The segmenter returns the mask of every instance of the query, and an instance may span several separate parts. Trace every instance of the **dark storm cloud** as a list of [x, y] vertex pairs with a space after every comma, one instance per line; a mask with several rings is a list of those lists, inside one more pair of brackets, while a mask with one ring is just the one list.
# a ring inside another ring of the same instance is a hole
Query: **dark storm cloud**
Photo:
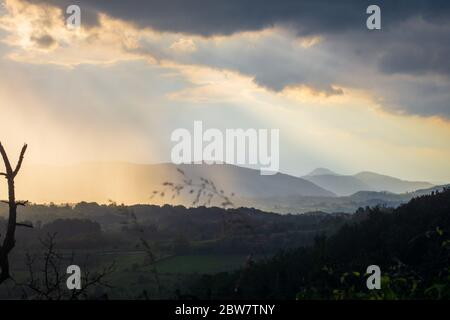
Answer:
[[[250, 30], [258, 30], [273, 25], [285, 24], [296, 28], [299, 34], [324, 33], [332, 33], [364, 27], [366, 17], [365, 10], [369, 4], [378, 4], [383, 9], [383, 22], [386, 27], [395, 24], [412, 16], [421, 15], [424, 19], [436, 21], [448, 18], [450, 7], [449, 1], [437, 0], [432, 1], [420, 0], [396, 0], [384, 1], [362, 0], [268, 0], [140, 0], [27, 0], [36, 3], [46, 2], [56, 6], [65, 7], [71, 4], [77, 4], [88, 11], [103, 12], [115, 17], [127, 20], [142, 26], [148, 26], [162, 31], [183, 32], [202, 35], [229, 34], [236, 32]], [[87, 23], [95, 23], [95, 19], [89, 19]]]
[[[26, 0], [35, 3], [48, 3], [63, 9], [72, 4], [78, 4], [82, 9], [82, 22], [86, 25], [94, 25], [98, 22], [97, 14], [101, 12], [133, 23], [141, 27], [151, 27], [160, 31], [182, 32], [206, 36], [217, 35], [226, 35], [241, 31], [258, 30], [275, 25], [281, 25], [294, 29], [297, 34], [302, 36], [314, 34], [329, 35], [341, 34], [347, 32], [364, 34], [369, 33], [365, 26], [367, 5], [378, 4], [382, 10], [382, 33], [386, 34], [372, 49], [373, 53], [378, 53], [380, 70], [387, 73], [420, 73], [433, 72], [450, 76], [450, 68], [446, 62], [450, 48], [449, 32], [437, 34], [419, 30], [418, 34], [406, 39], [398, 38], [398, 44], [394, 46], [388, 35], [410, 18], [420, 18], [428, 24], [440, 25], [450, 21], [450, 1], [440, 0], [429, 1], [423, 0], [396, 0], [384, 1], [362, 0], [327, 0], [323, 1], [311, 0], [274, 0], [270, 1], [252, 0], [126, 0]], [[355, 42], [350, 37], [348, 46], [354, 46]], [[385, 51], [384, 45], [390, 45], [389, 52]], [[360, 37], [357, 41], [366, 41]]]
[[[291, 56], [285, 47], [276, 48], [276, 44], [269, 44], [260, 50], [250, 51], [239, 47], [232, 57], [220, 52], [204, 50], [191, 54], [191, 62], [234, 69], [254, 77], [257, 83], [278, 92], [289, 85], [305, 84], [333, 95], [333, 84], [359, 86], [372, 90], [392, 101], [392, 106], [402, 112], [425, 115], [439, 115], [450, 118], [450, 66], [447, 59], [450, 55], [450, 0], [393, 0], [387, 1], [365, 0], [225, 0], [221, 1], [203, 0], [26, 0], [35, 3], [47, 3], [64, 9], [71, 4], [80, 5], [82, 12], [82, 25], [94, 25], [98, 23], [97, 14], [103, 13], [135, 24], [140, 27], [150, 27], [157, 30], [208, 36], [217, 35], [227, 35], [242, 31], [256, 31], [272, 26], [284, 26], [298, 36], [320, 35], [325, 37], [324, 49], [331, 55], [325, 60], [302, 52], [300, 57]], [[369, 31], [366, 27], [366, 7], [374, 3], [381, 7], [382, 31]], [[398, 80], [397, 74], [410, 76], [414, 79]], [[436, 82], [428, 76], [441, 76], [443, 80]]]
[[388, 74], [399, 73], [404, 73], [416, 75], [431, 73], [450, 76], [450, 65], [449, 61], [450, 53], [450, 24], [444, 25], [424, 25], [419, 23], [415, 26], [411, 26], [401, 33], [395, 32], [390, 37], [389, 42], [383, 49], [379, 62], [380, 70]]

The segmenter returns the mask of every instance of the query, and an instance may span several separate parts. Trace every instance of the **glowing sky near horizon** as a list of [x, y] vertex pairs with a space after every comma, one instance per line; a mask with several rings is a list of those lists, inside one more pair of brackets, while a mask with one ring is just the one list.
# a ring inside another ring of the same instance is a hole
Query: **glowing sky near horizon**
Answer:
[[[412, 14], [390, 29], [389, 24], [377, 34], [348, 29], [333, 33], [320, 27], [304, 34], [289, 24], [273, 23], [226, 32], [221, 30], [205, 35], [198, 28], [181, 25], [175, 31], [157, 24], [144, 24], [130, 13], [121, 15], [120, 9], [110, 12], [94, 5], [87, 8], [97, 15], [98, 22], [86, 25], [76, 32], [66, 28], [64, 12], [51, 1], [5, 0], [0, 13], [0, 139], [12, 154], [17, 153], [24, 141], [30, 144], [27, 159], [30, 163], [50, 163], [61, 164], [85, 161], [121, 161], [152, 163], [170, 161], [170, 132], [181, 127], [192, 129], [194, 120], [202, 120], [205, 126], [213, 128], [280, 128], [281, 172], [302, 176], [316, 167], [325, 167], [344, 174], [367, 170], [413, 180], [426, 180], [434, 182], [450, 182], [450, 83], [448, 66], [428, 63], [424, 72], [419, 66], [423, 62], [419, 58], [409, 59], [417, 65], [408, 69], [397, 60], [409, 60], [408, 48], [414, 48], [416, 38], [432, 35], [450, 38], [450, 20], [433, 22]], [[447, 48], [438, 47], [439, 37], [435, 44], [430, 38], [427, 49], [430, 59], [437, 60]], [[375, 46], [385, 45], [385, 51]], [[401, 57], [389, 57], [393, 52]]]

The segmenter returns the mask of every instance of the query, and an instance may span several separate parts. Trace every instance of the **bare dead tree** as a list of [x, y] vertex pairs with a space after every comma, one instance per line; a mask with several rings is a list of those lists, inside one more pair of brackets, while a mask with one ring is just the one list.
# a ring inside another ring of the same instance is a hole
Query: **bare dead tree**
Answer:
[[68, 265], [75, 264], [75, 254], [64, 255], [56, 250], [56, 234], [48, 234], [46, 238], [40, 241], [44, 250], [42, 255], [27, 253], [25, 262], [28, 272], [28, 279], [23, 283], [17, 284], [22, 290], [22, 297], [26, 299], [43, 300], [77, 300], [89, 298], [89, 294], [91, 289], [98, 287], [112, 288], [105, 279], [115, 271], [115, 267], [114, 263], [107, 266], [96, 272], [89, 272], [87, 265], [88, 256], [86, 255], [84, 264], [81, 268], [83, 271], [81, 279], [82, 283], [81, 289], [73, 290], [68, 290], [66, 284], [66, 269]]
[[0, 175], [6, 178], [8, 186], [8, 200], [3, 202], [7, 203], [9, 207], [9, 213], [6, 232], [2, 245], [0, 247], [0, 266], [1, 270], [0, 277], [0, 284], [2, 283], [11, 277], [10, 272], [10, 268], [8, 256], [15, 245], [15, 235], [16, 227], [18, 226], [33, 227], [30, 225], [17, 222], [17, 207], [26, 205], [27, 201], [16, 201], [14, 180], [21, 168], [25, 153], [27, 148], [27, 143], [23, 146], [17, 163], [15, 167], [12, 167], [7, 154], [2, 144], [0, 142], [0, 151], [5, 167], [5, 172], [0, 172]]

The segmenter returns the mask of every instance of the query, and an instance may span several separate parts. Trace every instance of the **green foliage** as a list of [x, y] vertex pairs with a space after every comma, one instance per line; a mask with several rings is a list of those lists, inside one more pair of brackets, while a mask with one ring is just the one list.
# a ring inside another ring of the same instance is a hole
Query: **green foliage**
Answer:
[[[193, 287], [192, 291], [197, 294], [210, 289], [214, 298], [235, 298], [322, 299], [385, 299], [389, 300], [406, 299], [450, 299], [450, 239], [450, 189], [442, 192], [416, 198], [394, 210], [379, 208], [366, 209], [358, 212], [360, 216], [343, 226], [337, 233], [330, 237], [321, 236], [316, 237], [314, 245], [280, 253], [275, 257], [231, 274], [204, 278]], [[369, 290], [366, 285], [367, 277], [366, 270], [369, 265], [378, 265], [381, 269], [381, 289]]]

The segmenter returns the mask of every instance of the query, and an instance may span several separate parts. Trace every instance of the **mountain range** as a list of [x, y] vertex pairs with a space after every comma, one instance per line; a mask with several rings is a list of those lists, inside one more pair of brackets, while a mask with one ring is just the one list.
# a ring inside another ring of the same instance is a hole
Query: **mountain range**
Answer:
[[[302, 195], [301, 196], [333, 197], [335, 194], [307, 180], [281, 173], [267, 176], [260, 175], [260, 171], [226, 164], [222, 165], [191, 164], [181, 165], [176, 165], [168, 163], [156, 164], [117, 163], [85, 163], [61, 166], [39, 165], [24, 166], [16, 182], [18, 198], [37, 203], [73, 203], [81, 201], [105, 203], [111, 200], [120, 203], [130, 204], [156, 202], [177, 202], [181, 204], [188, 204], [192, 196], [163, 199], [149, 199], [154, 191], [167, 191], [164, 182], [181, 183], [186, 179], [192, 179], [194, 183], [200, 183], [200, 178], [208, 179], [214, 182], [219, 190], [222, 190], [228, 194], [234, 193], [240, 197], [251, 198], [258, 198]], [[184, 176], [176, 169], [180, 169], [186, 174]]]
[[[198, 184], [204, 178], [214, 182], [218, 189], [229, 195], [234, 194], [233, 201], [236, 205], [252, 207], [284, 213], [290, 212], [295, 213], [315, 210], [351, 212], [359, 206], [382, 204], [398, 204], [404, 200], [408, 200], [410, 196], [398, 196], [394, 195], [433, 187], [431, 183], [407, 181], [370, 172], [362, 172], [351, 176], [337, 174], [327, 169], [319, 168], [301, 178], [281, 173], [267, 176], [260, 175], [260, 171], [227, 164], [221, 165], [192, 164], [176, 165], [168, 163], [154, 164], [139, 164], [116, 162], [106, 163], [94, 162], [61, 166], [51, 165], [25, 165], [16, 180], [16, 190], [18, 199], [25, 199], [35, 203], [76, 203], [82, 201], [104, 203], [113, 202], [129, 204], [146, 203], [192, 205], [193, 195], [188, 192], [182, 192], [178, 195], [173, 193], [168, 186], [163, 186], [165, 182], [183, 184], [189, 179]], [[0, 184], [0, 193], [5, 194], [6, 190], [4, 184]], [[354, 200], [351, 195], [360, 193]], [[152, 198], [154, 191], [157, 196]]]
[[307, 175], [302, 177], [304, 179], [310, 181], [319, 186], [334, 193], [339, 196], [348, 196], [360, 191], [375, 191], [380, 192], [384, 191], [394, 193], [403, 193], [412, 192], [420, 189], [424, 189], [433, 187], [433, 184], [427, 182], [417, 181], [408, 181], [389, 176], [367, 171], [358, 173], [353, 175], [342, 175], [335, 173], [328, 169], [324, 168], [317, 168]]

